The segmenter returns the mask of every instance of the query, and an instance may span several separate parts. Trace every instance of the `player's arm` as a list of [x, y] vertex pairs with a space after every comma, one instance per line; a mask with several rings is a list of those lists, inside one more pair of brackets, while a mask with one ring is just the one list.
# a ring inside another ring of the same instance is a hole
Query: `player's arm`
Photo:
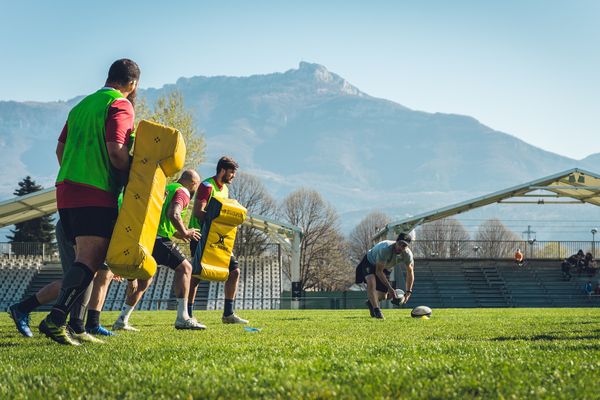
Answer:
[[117, 169], [123, 171], [128, 171], [130, 166], [129, 150], [128, 145], [134, 124], [134, 112], [132, 104], [127, 99], [118, 99], [110, 105], [107, 115], [105, 128], [106, 132], [106, 136], [105, 140], [109, 158], [112, 165]]
[[66, 140], [67, 134], [67, 124], [66, 122], [63, 128], [59, 137], [56, 149], [56, 154], [59, 165], [60, 167], [62, 164], [62, 159], [63, 157]]
[[411, 262], [407, 267], [406, 282], [405, 290], [404, 303], [406, 303], [411, 296], [412, 295], [412, 291], [414, 280], [414, 263]]
[[59, 141], [57, 144], [56, 150], [56, 154], [59, 165], [60, 167], [62, 164], [62, 159], [64, 151], [64, 148], [65, 144]]
[[130, 163], [129, 156], [128, 147], [126, 144], [114, 142], [108, 142], [106, 144], [110, 161], [113, 166], [117, 169], [123, 171], [128, 171]]
[[378, 278], [382, 281], [387, 288], [388, 290], [393, 299], [397, 298], [397, 295], [395, 291], [384, 272], [384, 264], [382, 263], [377, 263], [376, 266], [376, 274]]
[[199, 232], [195, 229], [187, 229], [184, 224], [181, 214], [183, 209], [182, 205], [177, 202], [171, 202], [171, 203], [167, 212], [168, 217], [172, 223], [176, 230], [175, 237], [185, 240], [199, 240], [200, 238]]
[[196, 200], [194, 203], [193, 210], [193, 214], [198, 220], [198, 221], [202, 223], [205, 219], [206, 213], [205, 209], [207, 204], [207, 200], [203, 198], [202, 199], [197, 197], [196, 196]]

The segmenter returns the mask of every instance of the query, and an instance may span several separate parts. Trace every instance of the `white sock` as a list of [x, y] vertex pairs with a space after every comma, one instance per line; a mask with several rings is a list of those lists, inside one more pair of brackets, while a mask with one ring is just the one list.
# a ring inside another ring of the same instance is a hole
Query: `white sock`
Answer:
[[183, 320], [187, 320], [190, 318], [187, 309], [188, 299], [186, 298], [177, 298], [178, 307], [177, 310], [177, 319]]
[[125, 324], [129, 324], [128, 323], [129, 318], [135, 307], [136, 306], [131, 306], [127, 304], [124, 304], [118, 319], [122, 320]]

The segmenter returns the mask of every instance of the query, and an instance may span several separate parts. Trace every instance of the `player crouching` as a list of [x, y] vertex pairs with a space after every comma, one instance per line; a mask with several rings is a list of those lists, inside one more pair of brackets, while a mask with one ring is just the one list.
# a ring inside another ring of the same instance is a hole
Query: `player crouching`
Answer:
[[386, 299], [390, 296], [392, 300], [398, 299], [398, 295], [389, 281], [389, 277], [394, 267], [399, 264], [405, 264], [407, 268], [405, 296], [401, 304], [405, 304], [410, 298], [414, 281], [414, 258], [412, 252], [409, 247], [412, 237], [411, 233], [401, 233], [398, 237], [396, 241], [388, 240], [382, 241], [378, 243], [370, 249], [356, 268], [356, 283], [367, 282], [367, 290], [368, 298], [367, 303], [372, 317], [380, 319], [385, 319], [380, 308], [380, 301]]

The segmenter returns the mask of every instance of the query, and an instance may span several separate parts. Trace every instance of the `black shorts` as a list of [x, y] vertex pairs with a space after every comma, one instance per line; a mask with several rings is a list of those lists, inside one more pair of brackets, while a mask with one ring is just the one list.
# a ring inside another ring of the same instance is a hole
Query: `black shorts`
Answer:
[[[239, 268], [239, 264], [232, 252], [232, 254], [230, 259], [229, 268], [229, 272], [231, 272]], [[190, 243], [190, 247], [191, 257], [193, 258], [195, 255], [196, 250], [199, 244], [199, 242], [191, 239]]]
[[[376, 291], [387, 293], [388, 289], [386, 285], [380, 279], [376, 274], [376, 267], [368, 261], [366, 254], [356, 268], [356, 283], [366, 283], [366, 276], [372, 274], [375, 276], [376, 282]], [[385, 269], [383, 271], [388, 280], [392, 272]]]
[[181, 251], [176, 243], [166, 238], [160, 238], [160, 237], [155, 240], [155, 243], [152, 255], [155, 259], [158, 264], [166, 266], [174, 270], [186, 259], [185, 255]]
[[118, 216], [118, 210], [115, 208], [101, 207], [82, 207], [78, 208], [72, 208], [58, 209], [62, 226], [65, 236], [69, 242], [75, 243], [75, 238], [79, 236], [95, 236], [110, 239]]

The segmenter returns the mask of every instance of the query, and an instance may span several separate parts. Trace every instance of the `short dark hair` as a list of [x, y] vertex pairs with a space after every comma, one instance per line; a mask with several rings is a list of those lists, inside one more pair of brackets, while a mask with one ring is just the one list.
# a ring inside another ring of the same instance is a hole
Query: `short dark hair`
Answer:
[[217, 175], [221, 169], [232, 169], [236, 170], [240, 167], [239, 166], [233, 159], [227, 156], [224, 156], [219, 159], [216, 168]]
[[129, 59], [123, 59], [115, 60], [111, 66], [108, 73], [107, 83], [114, 83], [125, 86], [126, 85], [133, 81], [139, 81], [140, 74], [140, 70], [137, 64], [133, 61]]
[[407, 245], [411, 243], [412, 239], [413, 238], [409, 235], [411, 234], [404, 233], [400, 233], [398, 236], [396, 241], [399, 242], [405, 242]]

